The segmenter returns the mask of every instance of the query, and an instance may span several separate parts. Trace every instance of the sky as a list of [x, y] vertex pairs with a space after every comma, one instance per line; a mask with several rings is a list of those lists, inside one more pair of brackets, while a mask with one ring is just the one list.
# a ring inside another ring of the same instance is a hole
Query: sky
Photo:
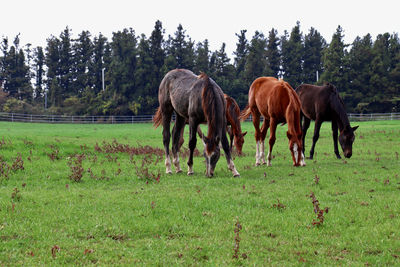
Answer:
[[80, 32], [88, 30], [94, 37], [101, 33], [111, 41], [112, 33], [128, 28], [134, 29], [137, 35], [144, 34], [149, 37], [154, 28], [155, 22], [160, 20], [165, 31], [165, 39], [170, 35], [174, 35], [179, 24], [181, 24], [189, 37], [196, 42], [202, 42], [208, 38], [211, 51], [220, 50], [222, 43], [226, 43], [226, 51], [229, 57], [233, 57], [232, 52], [236, 49], [237, 37], [241, 30], [247, 29], [246, 37], [249, 41], [256, 31], [262, 32], [266, 37], [272, 28], [276, 29], [280, 37], [286, 30], [290, 33], [296, 22], [300, 21], [300, 29], [305, 36], [313, 26], [329, 43], [339, 24], [344, 29], [344, 41], [349, 44], [358, 36], [362, 37], [370, 33], [374, 41], [377, 34], [390, 33], [398, 33], [400, 29], [400, 0], [363, 0], [338, 0], [332, 1], [318, 0], [279, 0], [275, 1], [265, 0], [227, 0], [200, 0], [196, 1], [186, 0], [141, 0], [137, 1], [121, 0], [106, 1], [102, 0], [8, 0], [1, 4], [1, 10], [0, 37], [7, 37], [11, 43], [19, 33], [21, 46], [31, 42], [33, 47], [40, 46], [46, 47], [46, 39], [53, 35], [58, 37], [67, 26], [72, 32], [72, 38], [77, 38]]

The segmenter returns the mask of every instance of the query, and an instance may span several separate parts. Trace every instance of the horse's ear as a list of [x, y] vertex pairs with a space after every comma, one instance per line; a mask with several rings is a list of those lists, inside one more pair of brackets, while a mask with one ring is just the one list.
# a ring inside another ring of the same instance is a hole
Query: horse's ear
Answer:
[[352, 127], [353, 132], [357, 130], [359, 126], [354, 126], [356, 127]]
[[289, 140], [292, 138], [292, 134], [288, 131], [287, 132], [287, 136]]
[[243, 138], [247, 133], [247, 131], [243, 133], [242, 136]]

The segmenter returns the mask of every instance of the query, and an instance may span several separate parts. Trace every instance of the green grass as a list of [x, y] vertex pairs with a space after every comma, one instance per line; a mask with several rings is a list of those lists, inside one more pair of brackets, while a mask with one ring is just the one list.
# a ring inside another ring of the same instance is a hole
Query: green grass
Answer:
[[[400, 265], [400, 120], [353, 123], [359, 125], [351, 159], [337, 160], [334, 154], [329, 122], [323, 124], [313, 160], [306, 161], [307, 167], [293, 168], [286, 135], [286, 126], [278, 127], [277, 140], [273, 153], [272, 167], [261, 166], [255, 167], [255, 152], [254, 129], [251, 123], [243, 123], [244, 131], [249, 131], [244, 146], [245, 156], [233, 159], [241, 178], [233, 178], [226, 165], [225, 157], [220, 157], [213, 179], [206, 178], [203, 157], [194, 157], [194, 176], [185, 175], [187, 157], [180, 158], [184, 174], [165, 175], [164, 156], [157, 161], [157, 153], [145, 146], [162, 148], [161, 128], [154, 130], [151, 124], [117, 125], [61, 125], [0, 122], [0, 152], [1, 158], [0, 189], [0, 266], [115, 265], [137, 265], [254, 266], [330, 265], [363, 266]], [[96, 145], [104, 149], [105, 144], [113, 144], [127, 144], [130, 148], [139, 147], [139, 153], [151, 153], [151, 157], [120, 152], [104, 153], [95, 149]], [[322, 225], [313, 227], [312, 222], [317, 219], [310, 196], [311, 191], [315, 194], [321, 208], [330, 207]], [[72, 181], [70, 164], [77, 154], [85, 154], [82, 164], [83, 175], [79, 182]], [[233, 258], [235, 242], [235, 226], [238, 221], [241, 225], [238, 258]], [[313, 124], [306, 140], [306, 157], [311, 144]], [[23, 170], [17, 168], [18, 158], [23, 160]], [[159, 183], [153, 179], [160, 173]], [[198, 148], [202, 152], [202, 145], [198, 140]], [[188, 140], [186, 132], [184, 148]]]

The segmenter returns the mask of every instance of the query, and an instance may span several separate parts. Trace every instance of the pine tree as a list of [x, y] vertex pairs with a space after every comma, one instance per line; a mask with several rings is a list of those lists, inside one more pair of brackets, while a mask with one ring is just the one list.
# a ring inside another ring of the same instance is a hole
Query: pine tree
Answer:
[[42, 97], [44, 93], [44, 76], [45, 72], [44, 70], [45, 58], [43, 50], [43, 48], [39, 46], [34, 51], [34, 68], [35, 88], [35, 93], [36, 97]]
[[236, 76], [239, 77], [243, 77], [243, 74], [245, 69], [246, 59], [248, 55], [249, 52], [248, 47], [248, 41], [246, 38], [246, 34], [247, 30], [242, 30], [241, 29], [240, 34], [235, 34], [238, 38], [238, 42], [236, 45], [236, 49], [233, 53], [235, 56], [234, 60], [234, 64], [236, 71]]
[[90, 65], [93, 53], [93, 44], [90, 38], [91, 36], [88, 31], [82, 31], [79, 35], [78, 39], [74, 43], [72, 47], [73, 59], [73, 86], [72, 91], [74, 96], [80, 96], [87, 87], [89, 88], [93, 87], [91, 78], [88, 72]]
[[256, 31], [255, 34], [250, 42], [249, 49], [249, 54], [248, 54], [244, 72], [244, 78], [247, 84], [251, 84], [255, 79], [261, 76], [264, 76], [267, 64], [266, 53], [267, 41], [262, 33]]
[[346, 84], [344, 78], [344, 74], [345, 64], [344, 66], [345, 48], [346, 46], [343, 41], [343, 30], [339, 24], [336, 31], [333, 35], [332, 40], [328, 47], [323, 51], [323, 67], [324, 71], [321, 77], [321, 82], [329, 82], [335, 85], [339, 90], [344, 92], [346, 89]]
[[266, 73], [267, 76], [279, 77], [280, 76], [281, 68], [281, 54], [279, 50], [280, 42], [280, 41], [277, 35], [279, 33], [273, 27], [269, 33], [267, 48], [266, 54], [268, 63]]
[[300, 31], [300, 22], [297, 22], [295, 28], [294, 26], [291, 32], [288, 40], [286, 32], [281, 42], [282, 48], [282, 59], [283, 75], [285, 80], [294, 88], [298, 87], [302, 82], [302, 64], [304, 57], [304, 50], [302, 34]]
[[209, 74], [209, 60], [210, 54], [208, 41], [206, 38], [203, 43], [199, 42], [196, 47], [195, 53], [195, 57], [194, 72], [197, 73], [203, 72], [207, 74]]
[[326, 45], [326, 41], [317, 30], [312, 27], [309, 32], [305, 37], [304, 44], [304, 51], [303, 74], [303, 82], [306, 83], [312, 84], [317, 82], [317, 74], [319, 79], [319, 77], [322, 73], [323, 68], [322, 59], [322, 52]]

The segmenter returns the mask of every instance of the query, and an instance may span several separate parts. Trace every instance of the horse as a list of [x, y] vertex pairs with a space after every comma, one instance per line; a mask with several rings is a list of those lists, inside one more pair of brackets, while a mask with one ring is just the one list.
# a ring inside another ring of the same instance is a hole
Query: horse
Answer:
[[[301, 106], [299, 98], [291, 86], [287, 82], [271, 77], [260, 77], [253, 81], [250, 87], [248, 95], [248, 104], [241, 114], [242, 121], [252, 115], [253, 124], [255, 128], [256, 150], [256, 166], [260, 165], [260, 161], [268, 166], [271, 166], [272, 150], [276, 140], [276, 128], [279, 123], [288, 125], [287, 137], [289, 141], [289, 148], [293, 162], [293, 166], [305, 166], [304, 155], [302, 152], [302, 135], [300, 121], [300, 112]], [[270, 128], [269, 149], [267, 157], [267, 162], [265, 162], [264, 146], [264, 142], [268, 128]], [[261, 115], [265, 118], [260, 132], [259, 127]]]
[[[231, 97], [224, 93], [224, 97], [227, 104], [226, 112], [227, 126], [227, 132], [229, 136], [230, 140], [229, 146], [232, 155], [232, 148], [234, 143], [239, 155], [242, 155], [242, 149], [244, 142], [244, 137], [248, 132], [241, 132], [241, 126], [239, 116], [240, 118], [240, 109], [236, 101]], [[182, 130], [179, 145], [180, 148], [184, 142], [183, 134]], [[203, 138], [203, 134], [199, 126], [197, 131], [200, 138]], [[185, 122], [188, 124], [188, 121]]]
[[318, 86], [307, 84], [303, 84], [296, 88], [296, 92], [301, 100], [301, 116], [304, 121], [302, 127], [303, 137], [302, 135], [303, 147], [303, 153], [304, 151], [305, 137], [311, 120], [315, 121], [313, 140], [310, 152], [310, 159], [313, 159], [315, 146], [318, 139], [321, 126], [323, 121], [331, 121], [332, 135], [333, 136], [334, 152], [337, 158], [340, 159], [341, 157], [339, 153], [337, 141], [338, 141], [338, 129], [340, 130], [339, 141], [345, 157], [349, 159], [352, 155], [352, 145], [355, 139], [354, 133], [358, 126], [352, 127], [350, 125], [343, 101], [339, 95], [338, 91], [335, 86], [327, 82], [324, 86]]
[[207, 122], [208, 128], [207, 136], [203, 136], [204, 152], [203, 154], [206, 160], [206, 174], [209, 178], [213, 176], [215, 167], [220, 155], [220, 144], [222, 145], [229, 168], [235, 177], [240, 176], [236, 169], [232, 159], [226, 134], [226, 105], [221, 88], [210, 78], [204, 73], [197, 76], [189, 70], [183, 69], [175, 69], [168, 72], [160, 83], [158, 96], [159, 106], [153, 119], [155, 129], [162, 124], [163, 126], [163, 141], [166, 159], [165, 158], [166, 173], [172, 173], [171, 168], [171, 161], [169, 153], [169, 144], [171, 135], [170, 130], [170, 124], [173, 112], [175, 112], [176, 118], [175, 124], [172, 131], [172, 147], [173, 163], [178, 174], [181, 170], [179, 160], [179, 142], [185, 126], [185, 122], [189, 121], [189, 148], [190, 152], [188, 162], [188, 175], [193, 175], [193, 153], [197, 142], [196, 135], [199, 124]]
[[226, 113], [227, 123], [227, 131], [229, 135], [230, 139], [230, 149], [232, 153], [232, 147], [234, 143], [239, 155], [243, 154], [242, 153], [242, 149], [244, 142], [244, 137], [247, 133], [247, 131], [242, 133], [241, 128], [240, 119], [240, 109], [236, 101], [231, 97], [224, 93], [224, 97], [226, 101], [227, 105]]

